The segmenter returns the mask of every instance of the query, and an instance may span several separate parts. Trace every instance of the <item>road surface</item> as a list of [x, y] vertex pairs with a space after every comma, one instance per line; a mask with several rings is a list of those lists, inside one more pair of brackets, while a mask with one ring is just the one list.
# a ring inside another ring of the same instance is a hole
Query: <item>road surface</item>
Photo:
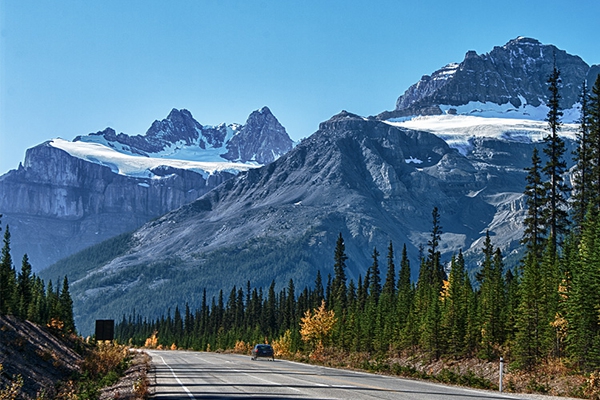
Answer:
[[247, 356], [199, 352], [177, 351], [148, 351], [153, 363], [152, 389], [155, 394], [153, 399], [230, 399], [243, 398], [266, 399], [350, 399], [355, 400], [378, 399], [436, 399], [465, 400], [488, 399], [519, 399], [518, 395], [484, 391], [448, 386], [413, 380], [335, 369], [279, 360], [260, 359], [253, 361]]

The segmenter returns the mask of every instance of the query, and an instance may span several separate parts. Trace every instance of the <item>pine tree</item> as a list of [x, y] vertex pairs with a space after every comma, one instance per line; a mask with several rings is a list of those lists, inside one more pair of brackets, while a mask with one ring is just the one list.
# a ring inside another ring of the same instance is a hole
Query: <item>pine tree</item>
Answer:
[[325, 299], [324, 289], [320, 270], [318, 270], [315, 280], [314, 289], [312, 293], [310, 304], [310, 308], [317, 308], [321, 303], [321, 301]]
[[32, 267], [29, 262], [27, 254], [23, 255], [21, 270], [17, 279], [17, 297], [18, 311], [17, 315], [24, 320], [28, 317], [28, 313], [29, 307], [32, 301], [33, 293], [33, 280], [31, 275], [32, 271]]
[[378, 314], [381, 327], [381, 334], [378, 339], [380, 351], [387, 350], [393, 344], [394, 334], [397, 324], [396, 305], [397, 301], [396, 286], [396, 271], [394, 263], [394, 252], [391, 240], [388, 247], [387, 262], [387, 268], [386, 279], [382, 289], [382, 293], [380, 298]]
[[442, 233], [442, 228], [440, 224], [440, 216], [438, 208], [434, 207], [432, 214], [432, 226], [431, 237], [428, 243], [428, 262], [430, 263], [433, 273], [432, 278], [432, 282], [441, 287], [441, 282], [447, 278], [440, 259], [441, 255], [438, 249]]
[[379, 265], [378, 259], [379, 253], [375, 247], [372, 256], [373, 262], [369, 269], [369, 287], [365, 311], [363, 329], [363, 335], [365, 350], [371, 351], [376, 347], [383, 345], [379, 342], [376, 343], [376, 338], [380, 338], [381, 333], [381, 316], [378, 315], [378, 306], [381, 289]]
[[16, 303], [15, 299], [16, 287], [16, 276], [10, 252], [10, 232], [9, 227], [7, 224], [4, 235], [3, 245], [0, 257], [0, 315], [13, 314], [16, 310]]
[[592, 168], [590, 187], [591, 189], [590, 200], [596, 209], [600, 211], [600, 75], [598, 75], [592, 88], [592, 92], [589, 99], [589, 133], [591, 146], [590, 153]]
[[69, 289], [69, 285], [67, 276], [65, 276], [63, 282], [62, 289], [58, 297], [59, 319], [63, 322], [64, 326], [63, 330], [68, 333], [76, 333], [73, 312], [73, 302], [70, 293]]
[[347, 304], [346, 291], [346, 277], [345, 270], [347, 257], [345, 253], [345, 246], [343, 237], [340, 232], [337, 241], [334, 256], [334, 276], [332, 284], [332, 302], [331, 307], [339, 314], [340, 311], [346, 308]]
[[384, 285], [382, 289], [382, 293], [389, 299], [393, 299], [395, 295], [396, 291], [396, 272], [394, 262], [394, 254], [393, 245], [391, 240], [388, 247], [387, 262], [387, 268], [386, 279]]
[[262, 330], [267, 333], [269, 337], [273, 337], [277, 331], [277, 303], [275, 291], [275, 281], [273, 280], [269, 288], [265, 306], [266, 318], [267, 326]]
[[580, 126], [577, 141], [578, 146], [574, 153], [575, 168], [573, 176], [574, 185], [573, 200], [573, 219], [576, 227], [580, 230], [586, 215], [593, 191], [591, 187], [591, 182], [593, 171], [592, 158], [592, 154], [593, 147], [590, 139], [590, 111], [588, 87], [584, 80], [582, 87], [582, 92], [580, 100], [581, 108]]
[[524, 193], [526, 198], [527, 213], [524, 222], [525, 228], [522, 243], [526, 245], [528, 252], [534, 252], [537, 259], [541, 258], [541, 253], [546, 234], [546, 230], [542, 214], [543, 206], [546, 201], [546, 194], [540, 171], [541, 160], [539, 157], [537, 148], [533, 148], [532, 165], [525, 170], [528, 171], [526, 188]]
[[423, 349], [438, 357], [441, 352], [441, 305], [440, 295], [444, 272], [440, 260], [440, 253], [438, 249], [439, 243], [441, 236], [441, 228], [439, 224], [439, 211], [434, 207], [432, 214], [432, 227], [431, 238], [428, 242], [428, 254], [427, 258], [421, 262], [421, 268], [415, 296], [415, 309], [416, 315], [420, 317], [419, 330], [420, 335], [419, 339], [419, 343]]
[[480, 309], [479, 315], [481, 328], [481, 344], [480, 342], [481, 358], [490, 359], [497, 356], [496, 349], [502, 344], [504, 331], [502, 322], [503, 312], [502, 306], [505, 300], [504, 295], [503, 268], [502, 257], [499, 249], [495, 252], [489, 233], [487, 231], [483, 249], [484, 257], [480, 279], [481, 284], [479, 293]]
[[520, 301], [517, 313], [515, 340], [515, 353], [517, 364], [526, 368], [534, 366], [543, 358], [549, 355], [554, 339], [551, 323], [554, 319], [554, 313], [556, 309], [556, 301], [554, 297], [557, 293], [558, 288], [552, 284], [556, 279], [552, 276], [545, 276], [549, 267], [553, 266], [555, 250], [551, 248], [551, 241], [544, 252], [542, 261], [537, 259], [535, 253], [527, 253], [524, 261], [522, 278], [519, 288], [519, 297]]
[[597, 316], [600, 308], [600, 242], [599, 238], [600, 230], [600, 220], [598, 216], [598, 212], [595, 208], [591, 208], [585, 219], [582, 227], [581, 238], [577, 254], [571, 256], [570, 260], [572, 275], [572, 280], [566, 303], [566, 311], [565, 316], [568, 328], [567, 348], [571, 358], [583, 371], [590, 371], [596, 369], [600, 366], [600, 321]]
[[396, 312], [397, 314], [397, 332], [401, 332], [404, 328], [407, 322], [412, 306], [413, 292], [411, 282], [411, 273], [410, 262], [407, 255], [406, 245], [404, 245], [402, 251], [398, 283]]
[[566, 163], [563, 158], [565, 151], [565, 143], [559, 135], [562, 125], [560, 118], [563, 114], [560, 108], [560, 99], [559, 86], [561, 82], [560, 77], [560, 72], [554, 63], [553, 71], [548, 79], [550, 95], [548, 102], [549, 112], [548, 110], [547, 118], [549, 133], [544, 139], [545, 146], [544, 151], [547, 157], [547, 161], [542, 171], [547, 178], [545, 185], [546, 189], [546, 201], [543, 208], [544, 220], [549, 232], [549, 239], [556, 253], [550, 255], [556, 259], [559, 242], [567, 227], [567, 205], [566, 194], [569, 190], [564, 181], [563, 176], [566, 170]]
[[465, 283], [466, 276], [464, 262], [464, 258], [460, 250], [457, 257], [452, 257], [447, 291], [444, 297], [444, 304], [442, 322], [443, 328], [447, 342], [446, 346], [449, 354], [456, 357], [464, 356], [466, 349], [468, 298]]
[[346, 328], [345, 324], [346, 320], [347, 305], [347, 294], [346, 273], [345, 273], [347, 257], [345, 253], [345, 246], [343, 237], [340, 232], [337, 240], [334, 255], [334, 277], [331, 286], [331, 298], [329, 307], [337, 316], [333, 334], [333, 340], [339, 347], [344, 348], [347, 346], [346, 340]]
[[296, 306], [295, 291], [295, 287], [293, 279], [290, 279], [287, 289], [286, 294], [286, 302], [284, 312], [285, 317], [284, 320], [285, 321], [281, 330], [284, 331], [288, 329], [293, 329], [297, 325], [296, 314]]
[[373, 262], [370, 268], [369, 278], [369, 297], [373, 300], [374, 304], [378, 303], [382, 288], [381, 287], [381, 281], [380, 274], [378, 256], [379, 258], [379, 253], [375, 247], [372, 256]]

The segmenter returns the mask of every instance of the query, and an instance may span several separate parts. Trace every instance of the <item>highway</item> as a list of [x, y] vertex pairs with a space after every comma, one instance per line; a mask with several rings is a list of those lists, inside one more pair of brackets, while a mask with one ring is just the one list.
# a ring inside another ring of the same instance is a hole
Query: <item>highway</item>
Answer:
[[354, 400], [373, 399], [463, 399], [467, 400], [484, 399], [519, 399], [519, 395], [498, 393], [443, 385], [433, 383], [323, 367], [281, 360], [259, 359], [253, 362], [249, 356], [185, 351], [153, 351], [147, 351], [152, 358], [151, 390], [154, 394], [153, 399], [233, 399], [242, 398], [265, 399], [350, 399]]

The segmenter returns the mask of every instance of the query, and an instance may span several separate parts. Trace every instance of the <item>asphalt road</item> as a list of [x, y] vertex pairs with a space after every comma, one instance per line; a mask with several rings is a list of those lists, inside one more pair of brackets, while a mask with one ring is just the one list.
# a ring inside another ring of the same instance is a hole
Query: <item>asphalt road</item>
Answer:
[[448, 399], [452, 400], [497, 399], [519, 399], [518, 395], [497, 393], [442, 385], [419, 381], [322, 367], [280, 360], [273, 361], [265, 359], [251, 360], [249, 356], [183, 351], [148, 351], [152, 359], [153, 368], [152, 389], [155, 394], [153, 399], [228, 399], [243, 398], [266, 399], [350, 399], [354, 400], [373, 399]]

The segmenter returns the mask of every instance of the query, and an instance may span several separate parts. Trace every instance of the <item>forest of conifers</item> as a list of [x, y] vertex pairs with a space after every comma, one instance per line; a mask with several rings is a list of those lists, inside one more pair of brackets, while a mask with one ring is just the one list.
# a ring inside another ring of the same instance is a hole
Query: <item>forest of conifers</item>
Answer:
[[61, 286], [57, 280], [55, 289], [51, 280], [46, 284], [41, 278], [32, 272], [32, 268], [27, 255], [23, 256], [19, 273], [13, 265], [10, 246], [11, 235], [8, 224], [4, 229], [3, 244], [0, 254], [0, 315], [10, 315], [39, 324], [48, 326], [53, 329], [66, 333], [75, 333], [75, 327], [73, 309], [73, 303], [69, 289], [68, 279], [65, 275]]
[[[404, 246], [397, 269], [392, 241], [387, 249], [386, 268], [381, 268], [377, 249], [373, 249], [372, 262], [364, 277], [347, 282], [345, 271], [346, 257], [344, 239], [340, 233], [333, 257], [333, 273], [324, 283], [320, 272], [315, 278], [314, 287], [297, 290], [292, 279], [286, 288], [276, 293], [274, 282], [268, 289], [233, 287], [226, 296], [222, 290], [217, 298], [209, 299], [204, 295], [201, 307], [195, 310], [175, 308], [159, 319], [148, 320], [139, 315], [124, 316], [116, 329], [119, 339], [141, 345], [151, 336], [161, 345], [203, 350], [233, 348], [240, 340], [248, 343], [285, 341], [290, 353], [314, 350], [315, 341], [305, 341], [301, 331], [323, 303], [334, 318], [332, 327], [321, 336], [318, 344], [346, 351], [365, 351], [376, 353], [408, 351], [428, 354], [432, 357], [459, 357], [472, 356], [488, 359], [502, 357], [523, 368], [535, 366], [544, 360], [559, 358], [584, 372], [600, 368], [600, 75], [589, 94], [587, 86], [583, 85], [580, 129], [573, 171], [566, 170], [565, 145], [559, 134], [561, 128], [560, 93], [560, 71], [555, 67], [548, 80], [549, 92], [548, 133], [543, 144], [543, 157], [534, 149], [524, 192], [527, 209], [522, 245], [526, 251], [520, 265], [513, 269], [505, 268], [501, 249], [494, 246], [488, 232], [482, 249], [480, 269], [472, 280], [466, 270], [461, 251], [448, 260], [441, 260], [439, 249], [442, 230], [437, 209], [433, 209], [431, 236], [420, 257], [418, 281], [411, 283], [409, 262]], [[572, 177], [570, 186], [565, 179], [568, 171]]]

